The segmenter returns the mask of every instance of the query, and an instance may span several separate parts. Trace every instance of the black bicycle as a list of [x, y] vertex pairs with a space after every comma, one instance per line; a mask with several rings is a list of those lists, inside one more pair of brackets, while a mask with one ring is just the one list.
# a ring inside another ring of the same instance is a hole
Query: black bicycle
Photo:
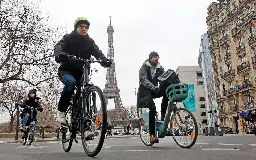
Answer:
[[[93, 85], [90, 81], [91, 74], [89, 72], [93, 73], [93, 70], [90, 70], [90, 64], [95, 62], [102, 63], [102, 60], [97, 60], [91, 59], [89, 60], [77, 59], [78, 61], [83, 62], [83, 75], [81, 79], [80, 83], [76, 88], [72, 97], [70, 105], [66, 113], [66, 124], [62, 125], [61, 128], [62, 138], [62, 142], [63, 148], [65, 152], [69, 152], [71, 149], [73, 141], [77, 142], [76, 135], [80, 133], [81, 134], [82, 144], [85, 152], [88, 156], [93, 157], [97, 155], [100, 151], [103, 145], [107, 128], [107, 111], [105, 99], [102, 90], [97, 86]], [[96, 102], [102, 102], [98, 109]], [[91, 143], [92, 140], [99, 140], [98, 143]], [[91, 150], [90, 147], [95, 147], [95, 149]], [[99, 98], [96, 97], [98, 94]]]
[[26, 106], [26, 108], [30, 109], [28, 110], [31, 110], [31, 114], [25, 113], [25, 115], [24, 115], [21, 123], [27, 123], [28, 120], [31, 119], [31, 121], [29, 125], [30, 126], [25, 126], [25, 128], [23, 128], [23, 135], [22, 137], [23, 141], [23, 145], [27, 144], [30, 145], [31, 145], [34, 139], [36, 128], [36, 121], [34, 120], [33, 113], [35, 108], [32, 107], [21, 103], [16, 103], [16, 105], [24, 106], [24, 110]]

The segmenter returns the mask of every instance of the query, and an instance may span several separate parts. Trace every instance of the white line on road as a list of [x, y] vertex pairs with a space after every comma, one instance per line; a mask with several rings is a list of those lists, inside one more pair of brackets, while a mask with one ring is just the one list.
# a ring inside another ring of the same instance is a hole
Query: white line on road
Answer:
[[239, 149], [225, 148], [205, 148], [200, 150], [211, 151], [236, 151], [241, 149]]
[[3, 144], [7, 142], [1, 141], [0, 140], [0, 144]]
[[50, 146], [19, 146], [14, 148], [20, 149], [18, 148], [41, 148], [39, 149], [43, 148], [48, 147]]
[[123, 151], [132, 152], [141, 152], [146, 151], [144, 152], [157, 151], [164, 151], [162, 150], [125, 150]]
[[256, 147], [256, 144], [249, 144], [247, 145], [254, 146]]
[[55, 141], [49, 141], [50, 144], [56, 144], [61, 142]]
[[224, 145], [228, 146], [229, 145], [233, 146], [238, 145], [245, 145], [243, 144], [229, 144], [221, 143], [217, 143], [220, 145]]
[[104, 148], [108, 149], [109, 148], [112, 146], [105, 146]]
[[196, 143], [194, 144], [201, 145], [208, 145], [210, 143]]

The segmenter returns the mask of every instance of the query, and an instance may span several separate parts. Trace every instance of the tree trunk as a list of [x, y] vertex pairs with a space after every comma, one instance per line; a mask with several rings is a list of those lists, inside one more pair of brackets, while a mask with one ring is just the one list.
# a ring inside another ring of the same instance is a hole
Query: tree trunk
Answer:
[[10, 134], [13, 130], [13, 128], [14, 116], [11, 116], [9, 124], [9, 132]]

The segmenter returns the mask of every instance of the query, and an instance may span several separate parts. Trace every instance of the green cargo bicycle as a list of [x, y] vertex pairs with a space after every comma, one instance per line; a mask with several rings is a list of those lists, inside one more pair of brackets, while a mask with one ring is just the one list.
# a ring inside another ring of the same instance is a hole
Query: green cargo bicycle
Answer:
[[[176, 144], [183, 148], [191, 148], [195, 143], [197, 139], [198, 133], [198, 126], [196, 120], [194, 116], [188, 109], [184, 108], [178, 108], [176, 103], [180, 102], [182, 103], [188, 96], [188, 85], [184, 83], [180, 83], [178, 84], [171, 84], [166, 87], [165, 92], [168, 98], [169, 102], [166, 113], [165, 117], [164, 122], [160, 121], [156, 121], [155, 127], [158, 138], [164, 138], [169, 130]], [[148, 113], [146, 112], [142, 113], [142, 109], [140, 109], [140, 123], [139, 127], [140, 133], [140, 137], [143, 143], [147, 146], [151, 146], [155, 143], [151, 143], [150, 140], [148, 117]], [[168, 69], [163, 75], [158, 78], [161, 81], [168, 81], [168, 77], [174, 72]], [[186, 139], [182, 142], [179, 141], [180, 138], [184, 138]]]

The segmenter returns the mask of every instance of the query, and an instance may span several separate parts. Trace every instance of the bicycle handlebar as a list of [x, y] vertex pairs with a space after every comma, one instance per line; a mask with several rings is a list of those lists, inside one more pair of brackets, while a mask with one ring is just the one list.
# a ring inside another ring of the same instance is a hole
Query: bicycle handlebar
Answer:
[[89, 65], [92, 63], [101, 63], [104, 61], [100, 60], [94, 60], [93, 58], [89, 59], [85, 59], [87, 60], [80, 58], [79, 58], [73, 55], [67, 55], [68, 58], [74, 57], [76, 60], [81, 61]]
[[34, 107], [21, 103], [16, 103], [16, 105], [22, 106], [26, 106], [26, 107], [31, 109], [32, 108]]

